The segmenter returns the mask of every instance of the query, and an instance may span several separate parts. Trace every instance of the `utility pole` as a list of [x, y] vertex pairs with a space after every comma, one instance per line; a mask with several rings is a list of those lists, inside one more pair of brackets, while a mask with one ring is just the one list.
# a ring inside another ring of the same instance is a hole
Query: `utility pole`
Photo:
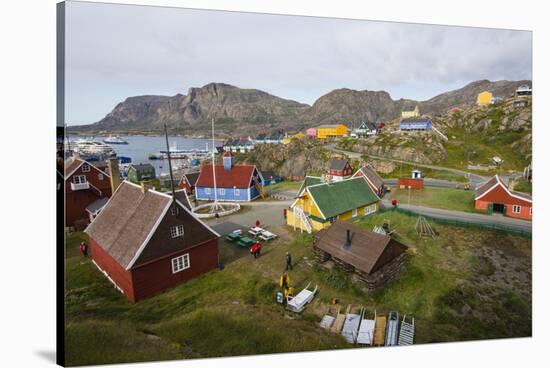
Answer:
[[174, 213], [177, 213], [176, 206], [176, 201], [174, 184], [174, 180], [172, 170], [171, 162], [170, 149], [168, 140], [168, 136], [166, 123], [164, 123], [165, 137], [166, 142], [167, 154], [169, 169], [171, 187], [173, 203], [173, 209]]

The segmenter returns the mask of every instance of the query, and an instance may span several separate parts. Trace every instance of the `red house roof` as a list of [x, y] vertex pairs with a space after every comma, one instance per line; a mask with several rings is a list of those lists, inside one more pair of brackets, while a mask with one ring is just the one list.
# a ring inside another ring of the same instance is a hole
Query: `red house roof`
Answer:
[[522, 193], [511, 191], [502, 181], [498, 175], [496, 175], [484, 183], [480, 184], [476, 189], [476, 193], [475, 200], [481, 199], [483, 197], [494, 189], [499, 186], [503, 188], [506, 192], [506, 193], [512, 197], [532, 203], [532, 197], [526, 193]]
[[[215, 165], [216, 185], [217, 187], [228, 188], [249, 188], [252, 176], [256, 168], [255, 165], [241, 164], [234, 165], [230, 170], [225, 170], [222, 164]], [[213, 172], [211, 163], [203, 166], [199, 176], [195, 185], [197, 187], [214, 187]]]

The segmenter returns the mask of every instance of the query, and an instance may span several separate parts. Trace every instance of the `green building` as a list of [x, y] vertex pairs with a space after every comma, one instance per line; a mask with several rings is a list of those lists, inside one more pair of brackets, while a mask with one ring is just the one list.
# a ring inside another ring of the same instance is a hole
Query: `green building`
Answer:
[[143, 181], [147, 181], [155, 179], [156, 175], [155, 173], [155, 169], [153, 165], [147, 163], [147, 164], [134, 164], [129, 167], [127, 177], [130, 182], [138, 184]]

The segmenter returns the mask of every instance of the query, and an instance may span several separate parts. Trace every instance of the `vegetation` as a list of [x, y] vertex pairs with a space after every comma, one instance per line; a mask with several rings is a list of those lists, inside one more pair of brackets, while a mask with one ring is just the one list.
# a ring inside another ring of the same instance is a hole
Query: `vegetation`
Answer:
[[290, 191], [297, 191], [300, 187], [302, 185], [302, 181], [290, 181], [286, 180], [275, 184], [265, 187], [266, 190]]
[[[216, 270], [149, 299], [133, 304], [116, 291], [90, 261], [79, 254], [78, 243], [87, 237], [80, 232], [68, 235], [66, 256], [67, 276], [66, 284], [67, 364], [74, 365], [180, 358], [194, 358], [261, 353], [351, 348], [340, 336], [332, 334], [318, 327], [318, 323], [334, 297], [344, 306], [350, 302], [384, 314], [393, 310], [415, 316], [417, 328], [416, 343], [526, 336], [531, 336], [531, 240], [497, 231], [470, 229], [432, 224], [440, 235], [434, 239], [420, 239], [414, 230], [415, 217], [391, 211], [374, 214], [358, 221], [358, 225], [369, 229], [387, 219], [397, 232], [398, 239], [409, 246], [407, 267], [399, 280], [372, 294], [366, 294], [362, 283], [344, 271], [319, 265], [313, 259], [312, 236], [293, 232], [288, 234], [284, 228], [274, 229], [282, 238], [265, 244], [261, 257], [256, 260], [244, 249], [220, 239], [220, 248], [223, 270]], [[310, 282], [319, 286], [319, 294], [301, 315], [291, 315], [273, 302], [278, 280], [284, 269], [285, 251], [292, 252], [294, 267], [290, 273], [293, 286], [298, 290]]]
[[522, 192], [532, 194], [532, 182], [524, 179], [520, 179], [522, 180], [517, 181], [514, 187], [514, 191]]
[[[467, 212], [476, 212], [474, 208], [474, 191], [472, 190], [457, 189], [451, 188], [429, 188], [425, 188], [420, 190], [410, 190], [410, 204], [414, 205]], [[407, 204], [409, 203], [409, 189], [404, 189], [394, 188], [390, 194], [391, 198], [396, 198], [398, 203]]]

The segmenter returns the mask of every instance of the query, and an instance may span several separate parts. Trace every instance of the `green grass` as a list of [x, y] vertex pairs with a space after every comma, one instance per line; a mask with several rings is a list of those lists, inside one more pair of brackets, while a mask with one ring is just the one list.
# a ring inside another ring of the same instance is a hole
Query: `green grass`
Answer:
[[514, 191], [522, 192], [531, 194], [532, 192], [532, 184], [531, 182], [527, 180], [521, 179], [516, 183], [514, 187]]
[[271, 185], [265, 187], [265, 190], [270, 190], [289, 191], [297, 191], [300, 187], [302, 183], [301, 181], [281, 181], [281, 182]]
[[[78, 254], [78, 243], [87, 237], [81, 233], [72, 233], [67, 239], [66, 321], [67, 325], [67, 365], [74, 365], [207, 357], [344, 348], [351, 348], [339, 335], [331, 334], [319, 328], [318, 323], [333, 298], [337, 298], [344, 308], [348, 303], [365, 306], [370, 312], [387, 313], [391, 310], [414, 315], [417, 327], [416, 343], [522, 336], [530, 336], [530, 309], [530, 284], [514, 288], [495, 287], [478, 281], [478, 274], [491, 274], [487, 261], [479, 262], [478, 250], [487, 247], [498, 249], [508, 257], [530, 260], [531, 240], [494, 231], [471, 229], [432, 224], [440, 236], [434, 239], [420, 239], [413, 228], [417, 217], [391, 211], [378, 213], [360, 220], [357, 224], [369, 229], [387, 219], [397, 231], [398, 240], [409, 246], [409, 258], [405, 271], [399, 280], [372, 294], [365, 293], [363, 284], [347, 273], [336, 268], [329, 269], [315, 262], [312, 251], [313, 239], [312, 235], [289, 232], [285, 228], [271, 229], [282, 237], [265, 245], [260, 258], [256, 260], [244, 249], [220, 239], [221, 259], [225, 267], [182, 284], [155, 297], [132, 304], [111, 285], [89, 260]], [[292, 284], [298, 291], [309, 282], [319, 287], [319, 292], [301, 315], [293, 316], [274, 303], [278, 280], [284, 269], [286, 251], [291, 251], [294, 267], [290, 272]], [[465, 302], [473, 311], [464, 317], [456, 317]], [[517, 272], [530, 272], [530, 262], [526, 266]]]
[[[438, 170], [406, 164], [401, 164], [397, 163], [396, 169], [389, 173], [379, 173], [384, 178], [390, 178], [409, 177], [413, 169], [420, 169], [424, 177], [434, 179], [444, 180], [463, 183], [468, 182], [468, 178], [463, 175], [457, 174], [447, 171], [442, 170]], [[369, 160], [367, 156], [364, 160]]]
[[[467, 212], [476, 212], [474, 206], [474, 191], [472, 190], [457, 189], [451, 188], [431, 188], [425, 187], [424, 189], [416, 190], [410, 189], [410, 204], [414, 205]], [[407, 189], [392, 188], [392, 190], [389, 194], [391, 198], [396, 198], [399, 204], [409, 204], [409, 190]]]

